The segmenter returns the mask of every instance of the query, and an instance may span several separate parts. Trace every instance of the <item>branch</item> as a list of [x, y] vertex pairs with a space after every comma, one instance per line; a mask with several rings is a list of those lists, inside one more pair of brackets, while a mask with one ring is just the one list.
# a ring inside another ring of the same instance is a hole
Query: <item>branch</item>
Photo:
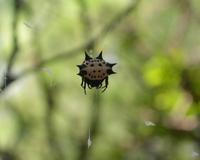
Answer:
[[47, 64], [57, 61], [62, 60], [69, 57], [74, 56], [80, 51], [85, 50], [89, 46], [95, 42], [96, 42], [104, 38], [108, 32], [114, 29], [117, 25], [121, 21], [134, 9], [135, 9], [139, 1], [135, 1], [137, 2], [132, 2], [127, 8], [116, 16], [106, 25], [103, 28], [98, 34], [91, 38], [86, 42], [76, 48], [73, 49], [69, 51], [56, 54], [56, 56], [50, 58], [45, 60], [41, 61], [38, 65], [39, 68]]
[[8, 60], [8, 64], [6, 70], [4, 74], [3, 80], [3, 84], [1, 86], [1, 90], [3, 90], [11, 83], [15, 80], [15, 78], [12, 74], [11, 71], [12, 69], [17, 56], [19, 48], [18, 45], [17, 27], [17, 25], [19, 18], [19, 14], [21, 6], [21, 0], [14, 0], [13, 3], [14, 7], [13, 8], [13, 13], [12, 30], [12, 42], [13, 46], [12, 47], [11, 54]]
[[[93, 37], [92, 36], [89, 40], [70, 50], [55, 54], [57, 56], [54, 56], [48, 59], [42, 60], [39, 63], [32, 67], [26, 69], [20, 74], [12, 81], [10, 83], [22, 78], [29, 74], [37, 71], [42, 67], [45, 65], [62, 60], [73, 57], [79, 54], [79, 52], [84, 50], [88, 48], [88, 46], [90, 46], [95, 42], [102, 40], [107, 34], [109, 32], [115, 29], [116, 26], [137, 7], [137, 5], [139, 2], [139, 0], [135, 1], [137, 2], [133, 2], [129, 4], [127, 8], [113, 18], [109, 23], [104, 26], [100, 32]], [[3, 87], [2, 85], [0, 89], [3, 91], [7, 88], [7, 86]]]
[[183, 130], [175, 128], [169, 127], [167, 127], [161, 124], [158, 124], [158, 125], [154, 127], [154, 129], [151, 134], [152, 137], [154, 135], [159, 136], [171, 136], [176, 139], [182, 140], [183, 139], [188, 139], [196, 141], [199, 141], [199, 135], [194, 134], [199, 131], [197, 130], [199, 129], [193, 130]]

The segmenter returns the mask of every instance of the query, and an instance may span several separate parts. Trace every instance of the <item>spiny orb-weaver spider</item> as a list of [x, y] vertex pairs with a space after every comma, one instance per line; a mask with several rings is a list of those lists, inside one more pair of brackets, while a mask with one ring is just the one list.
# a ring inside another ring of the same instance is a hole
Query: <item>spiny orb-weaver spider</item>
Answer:
[[[78, 74], [82, 79], [81, 86], [83, 87], [85, 95], [86, 93], [86, 85], [90, 89], [94, 87], [96, 87], [96, 89], [100, 89], [100, 88], [104, 89], [101, 91], [104, 92], [108, 86], [108, 76], [112, 74], [113, 74], [117, 73], [113, 71], [112, 68], [117, 63], [109, 63], [104, 60], [102, 56], [102, 51], [100, 52], [98, 56], [94, 58], [90, 57], [86, 51], [85, 52], [85, 59], [81, 65], [77, 65], [77, 68], [78, 66], [80, 70]], [[104, 81], [105, 79], [105, 85], [103, 86], [102, 84]]]

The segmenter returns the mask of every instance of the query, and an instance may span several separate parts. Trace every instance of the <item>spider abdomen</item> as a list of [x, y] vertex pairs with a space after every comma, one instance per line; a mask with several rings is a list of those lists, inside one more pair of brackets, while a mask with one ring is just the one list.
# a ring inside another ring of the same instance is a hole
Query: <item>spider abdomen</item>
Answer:
[[107, 73], [107, 69], [106, 65], [101, 62], [92, 62], [94, 61], [89, 62], [85, 61], [87, 62], [84, 62], [89, 64], [87, 65], [86, 66], [83, 70], [85, 70], [87, 74], [84, 75], [84, 77], [90, 80], [101, 80], [105, 79], [108, 75]]

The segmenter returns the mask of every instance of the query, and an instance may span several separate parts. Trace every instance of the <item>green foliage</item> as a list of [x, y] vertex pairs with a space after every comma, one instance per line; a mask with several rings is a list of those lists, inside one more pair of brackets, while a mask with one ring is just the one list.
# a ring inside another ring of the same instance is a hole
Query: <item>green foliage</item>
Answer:
[[[74, 1], [54, 0], [34, 0], [24, 1], [14, 0], [12, 1], [0, 1], [0, 80], [1, 84], [0, 101], [0, 159], [4, 160], [6, 155], [11, 159], [32, 160], [37, 159], [62, 160], [66, 159], [75, 160], [93, 159], [98, 160], [152, 160], [156, 159], [169, 160], [188, 160], [199, 159], [200, 155], [199, 121], [200, 109], [200, 51], [199, 45], [200, 41], [199, 32], [200, 23], [199, 14], [200, 0], [194, 0], [151, 0], [144, 0], [137, 3], [127, 0], [78, 0]], [[106, 61], [118, 63], [112, 69], [118, 73], [110, 76], [108, 89], [104, 93], [100, 93], [97, 89], [87, 90], [87, 95], [85, 95], [80, 85], [81, 81], [80, 77], [76, 75], [78, 71], [77, 64], [81, 64], [84, 57], [84, 51], [87, 49], [91, 56], [95, 56], [102, 50]], [[88, 148], [87, 144], [89, 133], [93, 144]], [[17, 2], [20, 6], [13, 15], [13, 9]], [[11, 70], [7, 69], [11, 61]], [[15, 45], [19, 48], [15, 53]], [[7, 80], [3, 77], [7, 73]]]

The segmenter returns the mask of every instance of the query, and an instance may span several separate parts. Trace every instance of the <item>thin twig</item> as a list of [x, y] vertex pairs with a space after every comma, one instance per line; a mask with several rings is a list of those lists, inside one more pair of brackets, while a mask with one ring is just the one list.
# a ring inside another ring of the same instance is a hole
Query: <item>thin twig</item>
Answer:
[[21, 4], [21, 1], [19, 0], [14, 0], [13, 16], [12, 30], [13, 34], [12, 32], [13, 39], [12, 40], [13, 46], [12, 50], [11, 55], [8, 61], [7, 71], [9, 74], [12, 68], [18, 52], [18, 42], [17, 29], [17, 25], [19, 17], [19, 13]]
[[13, 13], [12, 30], [12, 45], [13, 45], [12, 47], [11, 54], [8, 60], [8, 64], [5, 73], [4, 71], [4, 76], [3, 78], [4, 80], [1, 86], [1, 91], [5, 89], [8, 85], [13, 82], [15, 78], [14, 77], [11, 72], [15, 61], [18, 53], [19, 48], [18, 45], [18, 41], [17, 28], [17, 24], [19, 20], [19, 14], [21, 6], [21, 0], [14, 0], [13, 3]]

